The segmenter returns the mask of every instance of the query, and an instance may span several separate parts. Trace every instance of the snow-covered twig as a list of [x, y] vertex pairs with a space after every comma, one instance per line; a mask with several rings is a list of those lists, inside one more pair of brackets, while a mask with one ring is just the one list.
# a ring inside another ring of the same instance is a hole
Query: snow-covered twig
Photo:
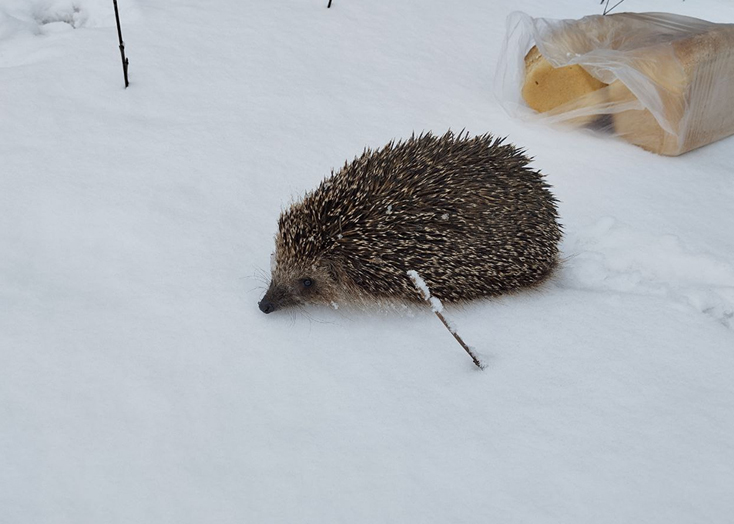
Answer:
[[485, 364], [476, 356], [472, 348], [466, 344], [457, 332], [456, 327], [447, 319], [443, 313], [443, 305], [440, 299], [432, 296], [429, 288], [425, 282], [416, 271], [410, 269], [407, 273], [416, 289], [430, 306], [432, 310], [471, 358], [476, 366], [481, 369], [485, 369]]

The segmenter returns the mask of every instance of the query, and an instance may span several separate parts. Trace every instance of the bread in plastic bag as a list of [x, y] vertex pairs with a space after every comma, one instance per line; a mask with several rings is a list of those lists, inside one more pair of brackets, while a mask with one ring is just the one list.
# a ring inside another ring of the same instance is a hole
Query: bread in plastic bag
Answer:
[[632, 143], [659, 154], [678, 155], [734, 134], [734, 24], [717, 24], [693, 18], [663, 13], [624, 13], [586, 17], [579, 20], [556, 20], [537, 18], [516, 11], [508, 17], [506, 42], [497, 71], [496, 92], [505, 108], [512, 114], [541, 119], [545, 121], [608, 130]]

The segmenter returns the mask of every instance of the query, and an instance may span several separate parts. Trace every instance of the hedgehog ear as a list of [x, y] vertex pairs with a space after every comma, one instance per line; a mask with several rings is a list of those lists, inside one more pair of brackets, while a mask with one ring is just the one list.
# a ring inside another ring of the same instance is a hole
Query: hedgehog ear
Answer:
[[362, 287], [364, 282], [361, 276], [363, 272], [361, 271], [362, 263], [354, 257], [350, 258], [344, 256], [340, 256], [329, 260], [329, 271], [332, 278], [339, 282], [350, 282], [358, 286]]
[[337, 281], [343, 281], [344, 273], [344, 267], [342, 262], [335, 258], [326, 258], [322, 260], [324, 267], [327, 271], [329, 275], [332, 280]]

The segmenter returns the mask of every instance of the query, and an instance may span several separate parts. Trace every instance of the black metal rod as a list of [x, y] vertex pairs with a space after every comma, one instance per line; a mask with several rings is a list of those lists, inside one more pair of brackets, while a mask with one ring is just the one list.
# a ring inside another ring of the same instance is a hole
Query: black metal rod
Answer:
[[603, 4], [606, 2], [603, 12], [604, 16], [608, 14], [622, 3], [624, 2], [624, 0], [620, 0], [610, 8], [609, 7], [609, 0], [602, 0], [601, 3]]
[[328, 8], [330, 8], [332, 3], [332, 0], [329, 0], [327, 7]]
[[125, 55], [124, 44], [121, 29], [119, 14], [118, 9], [117, 0], [113, 0], [115, 12], [117, 27], [119, 43], [119, 47], [121, 54], [122, 64], [125, 84], [125, 88], [129, 87], [128, 74], [128, 66], [129, 62]]

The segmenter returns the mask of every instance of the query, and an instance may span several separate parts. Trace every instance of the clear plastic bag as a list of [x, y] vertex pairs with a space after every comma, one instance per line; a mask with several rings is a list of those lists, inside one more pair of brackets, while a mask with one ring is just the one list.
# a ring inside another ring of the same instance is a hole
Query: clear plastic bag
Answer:
[[508, 17], [506, 41], [498, 67], [495, 85], [496, 93], [505, 108], [515, 116], [540, 119], [547, 122], [590, 127], [610, 132], [646, 149], [663, 155], [677, 155], [734, 134], [734, 24], [717, 24], [693, 18], [663, 13], [625, 13], [591, 16], [576, 20], [557, 20], [534, 18], [516, 11]]

